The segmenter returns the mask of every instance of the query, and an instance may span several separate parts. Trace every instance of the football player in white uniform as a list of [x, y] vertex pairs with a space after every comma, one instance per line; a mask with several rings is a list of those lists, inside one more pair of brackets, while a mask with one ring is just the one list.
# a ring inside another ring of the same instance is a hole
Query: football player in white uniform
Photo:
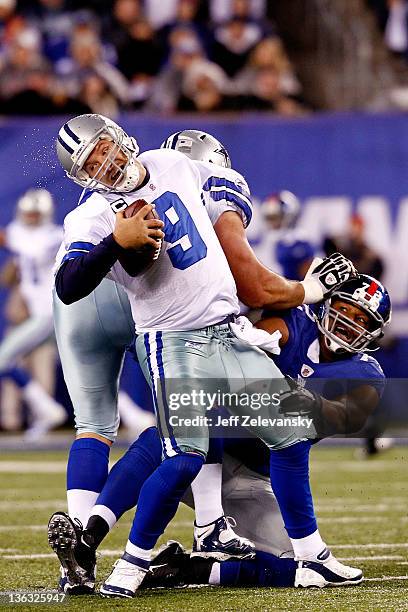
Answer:
[[[54, 318], [57, 341], [65, 379], [73, 405], [76, 423], [77, 437], [71, 449], [67, 473], [67, 489], [68, 513], [71, 518], [87, 526], [90, 513], [94, 518], [100, 511], [111, 526], [117, 520], [115, 516], [107, 516], [100, 502], [95, 509], [94, 504], [105, 483], [108, 473], [108, 451], [116, 436], [120, 417], [123, 421], [123, 397], [119, 393], [116, 401], [120, 373], [125, 352], [135, 339], [134, 325], [127, 296], [123, 288], [112, 280], [103, 279], [100, 285], [89, 295], [70, 305], [63, 304], [54, 291]], [[233, 532], [223, 514], [221, 499], [221, 465], [215, 456], [216, 463], [207, 463], [193, 482], [197, 522], [198, 526], [214, 522], [211, 552], [214, 556], [245, 557], [253, 550]], [[196, 145], [191, 153], [193, 157], [225, 167], [230, 166], [228, 153], [216, 139], [202, 132], [195, 132]], [[72, 586], [67, 581], [63, 568], [60, 586], [70, 593], [85, 593], [93, 590], [93, 580], [87, 580], [87, 586]], [[132, 448], [115, 467], [115, 474], [131, 469], [131, 465], [138, 460]], [[216, 218], [218, 203], [212, 202], [211, 217]], [[57, 257], [58, 263], [65, 254], [64, 243]], [[80, 205], [89, 194], [85, 191], [80, 200]], [[50, 544], [55, 545], [51, 529]], [[142, 419], [146, 429], [151, 424]], [[98, 442], [88, 442], [88, 438], [94, 438]], [[196, 526], [194, 531], [200, 535], [200, 529]], [[141, 417], [137, 412], [134, 419]], [[127, 501], [120, 499], [121, 505]]]
[[[213, 391], [219, 381], [239, 377], [243, 386], [251, 377], [270, 381], [270, 392], [288, 390], [287, 384], [271, 360], [229, 325], [238, 313], [235, 279], [240, 297], [251, 306], [291, 307], [300, 303], [319, 301], [341, 282], [355, 273], [351, 264], [339, 255], [333, 256], [315, 268], [307, 280], [298, 283], [287, 281], [260, 265], [246, 242], [242, 219], [232, 207], [217, 220], [215, 233], [203, 204], [203, 192], [210, 191], [214, 200], [239, 202], [241, 213], [251, 208], [244, 182], [229, 179], [228, 173], [208, 164], [205, 184], [195, 164], [176, 151], [148, 151], [139, 157], [136, 142], [114, 123], [100, 116], [86, 115], [71, 120], [61, 128], [58, 139], [60, 159], [69, 177], [94, 191], [86, 201], [65, 219], [66, 252], [56, 277], [56, 289], [63, 302], [72, 303], [89, 294], [107, 275], [125, 287], [136, 322], [138, 359], [152, 388], [163, 450], [164, 460], [142, 486], [137, 512], [125, 553], [101, 589], [102, 594], [126, 597], [132, 596], [141, 583], [149, 565], [153, 546], [173, 515], [184, 492], [202, 467], [208, 447], [208, 429], [204, 424], [193, 431], [183, 419], [205, 416], [208, 405], [190, 405], [179, 411], [179, 423], [170, 422], [168, 401], [170, 389], [193, 394], [204, 387]], [[297, 453], [304, 431], [296, 428], [279, 432], [261, 428], [255, 432], [275, 451], [284, 450], [284, 462], [291, 461], [290, 447]], [[156, 251], [164, 237], [161, 253], [154, 265], [138, 275], [136, 250], [147, 244]], [[301, 529], [303, 500], [299, 498], [299, 506], [291, 518], [297, 523], [293, 539], [308, 539]], [[123, 212], [136, 198], [151, 202], [130, 219]], [[298, 456], [288, 477], [296, 487], [305, 475]], [[326, 547], [314, 528], [308, 546], [318, 554]], [[164, 234], [159, 220], [146, 218], [154, 207], [164, 222]], [[275, 490], [278, 502], [282, 491]]]
[[47, 190], [34, 188], [29, 190], [18, 200], [16, 210], [16, 219], [10, 223], [0, 235], [0, 244], [14, 255], [20, 276], [19, 289], [27, 307], [29, 315], [25, 321], [17, 326], [5, 337], [0, 345], [0, 377], [10, 377], [20, 389], [30, 411], [31, 423], [26, 436], [34, 439], [62, 423], [66, 420], [66, 410], [52, 398], [38, 382], [31, 378], [28, 372], [18, 365], [18, 361], [53, 336], [53, 323], [51, 295], [53, 283], [53, 267], [55, 258], [62, 236], [62, 227], [53, 223], [54, 202], [51, 195]]

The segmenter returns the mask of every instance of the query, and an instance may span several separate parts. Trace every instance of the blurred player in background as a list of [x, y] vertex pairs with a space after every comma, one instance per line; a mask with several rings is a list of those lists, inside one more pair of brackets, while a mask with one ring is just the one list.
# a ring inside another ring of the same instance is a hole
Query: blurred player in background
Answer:
[[261, 241], [256, 251], [262, 262], [272, 269], [277, 271], [287, 278], [297, 280], [303, 279], [315, 255], [316, 249], [302, 230], [297, 227], [300, 211], [300, 203], [297, 197], [290, 191], [285, 190], [269, 195], [261, 204], [260, 210], [264, 224]]
[[51, 194], [46, 189], [30, 189], [17, 201], [16, 218], [0, 233], [0, 244], [11, 252], [15, 258], [19, 275], [19, 290], [27, 308], [28, 318], [13, 328], [0, 345], [0, 378], [8, 377], [12, 379], [20, 389], [23, 398], [26, 402], [30, 413], [30, 426], [26, 433], [29, 438], [35, 439], [66, 420], [66, 412], [25, 369], [19, 366], [19, 360], [24, 357], [52, 337], [54, 332], [51, 295], [53, 283], [53, 267], [55, 258], [62, 236], [62, 228], [53, 222], [54, 206]]

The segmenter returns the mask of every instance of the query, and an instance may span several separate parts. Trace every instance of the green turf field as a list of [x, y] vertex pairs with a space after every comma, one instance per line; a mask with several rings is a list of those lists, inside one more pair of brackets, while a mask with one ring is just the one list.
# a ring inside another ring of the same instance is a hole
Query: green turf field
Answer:
[[[208, 587], [142, 593], [133, 600], [103, 600], [99, 596], [72, 599], [61, 604], [62, 610], [141, 610], [180, 611], [301, 610], [382, 610], [408, 610], [408, 449], [402, 447], [388, 451], [373, 460], [359, 461], [354, 458], [353, 449], [320, 447], [312, 451], [312, 480], [320, 531], [338, 558], [363, 569], [367, 580], [359, 587], [303, 591], [292, 589], [227, 589]], [[0, 591], [37, 590], [56, 587], [58, 564], [47, 544], [46, 525], [50, 514], [57, 509], [65, 509], [64, 486], [65, 453], [38, 452], [34, 453], [15, 452], [0, 454]], [[125, 542], [131, 518], [130, 512], [113, 531], [102, 546], [98, 574], [100, 579], [105, 577]], [[161, 541], [177, 538], [188, 547], [191, 543], [192, 511], [182, 507]], [[14, 605], [15, 610], [50, 610], [53, 605]], [[0, 610], [11, 610], [9, 605], [0, 605]]]

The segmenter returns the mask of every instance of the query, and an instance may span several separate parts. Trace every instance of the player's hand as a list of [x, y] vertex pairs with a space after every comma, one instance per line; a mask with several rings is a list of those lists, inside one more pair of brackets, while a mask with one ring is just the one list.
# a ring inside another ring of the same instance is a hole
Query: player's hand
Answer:
[[326, 258], [309, 270], [306, 276], [306, 279], [313, 279], [318, 282], [322, 290], [324, 299], [330, 296], [333, 290], [337, 288], [339, 285], [353, 277], [357, 276], [357, 272], [352, 262], [341, 254], [339, 253], [334, 253]]
[[133, 217], [125, 218], [124, 211], [116, 213], [116, 218], [113, 236], [114, 240], [121, 246], [126, 249], [140, 249], [147, 246], [157, 248], [158, 242], [164, 238], [164, 233], [162, 230], [164, 223], [159, 219], [144, 219], [154, 208], [151, 204], [145, 204]]
[[296, 417], [298, 416], [316, 419], [321, 419], [322, 401], [320, 396], [312, 391], [301, 388], [296, 385], [289, 390], [284, 392], [280, 396], [279, 412], [288, 417]]
[[293, 418], [298, 417], [312, 419], [314, 429], [315, 433], [318, 438], [326, 437], [326, 422], [323, 413], [323, 397], [312, 391], [299, 386], [294, 380], [287, 376], [286, 380], [289, 385], [290, 389], [280, 394], [280, 399], [279, 412], [286, 417]]

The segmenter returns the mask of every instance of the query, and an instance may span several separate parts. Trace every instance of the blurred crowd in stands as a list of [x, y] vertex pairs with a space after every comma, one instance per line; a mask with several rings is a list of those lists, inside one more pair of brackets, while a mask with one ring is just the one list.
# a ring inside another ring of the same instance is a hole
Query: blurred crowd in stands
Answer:
[[140, 109], [168, 114], [178, 111], [199, 111], [203, 112], [255, 110], [271, 111], [288, 116], [307, 112], [301, 96], [301, 88], [269, 12], [271, 3], [263, 0], [0, 0], [0, 114], [42, 114], [96, 112], [115, 118], [120, 110]]

